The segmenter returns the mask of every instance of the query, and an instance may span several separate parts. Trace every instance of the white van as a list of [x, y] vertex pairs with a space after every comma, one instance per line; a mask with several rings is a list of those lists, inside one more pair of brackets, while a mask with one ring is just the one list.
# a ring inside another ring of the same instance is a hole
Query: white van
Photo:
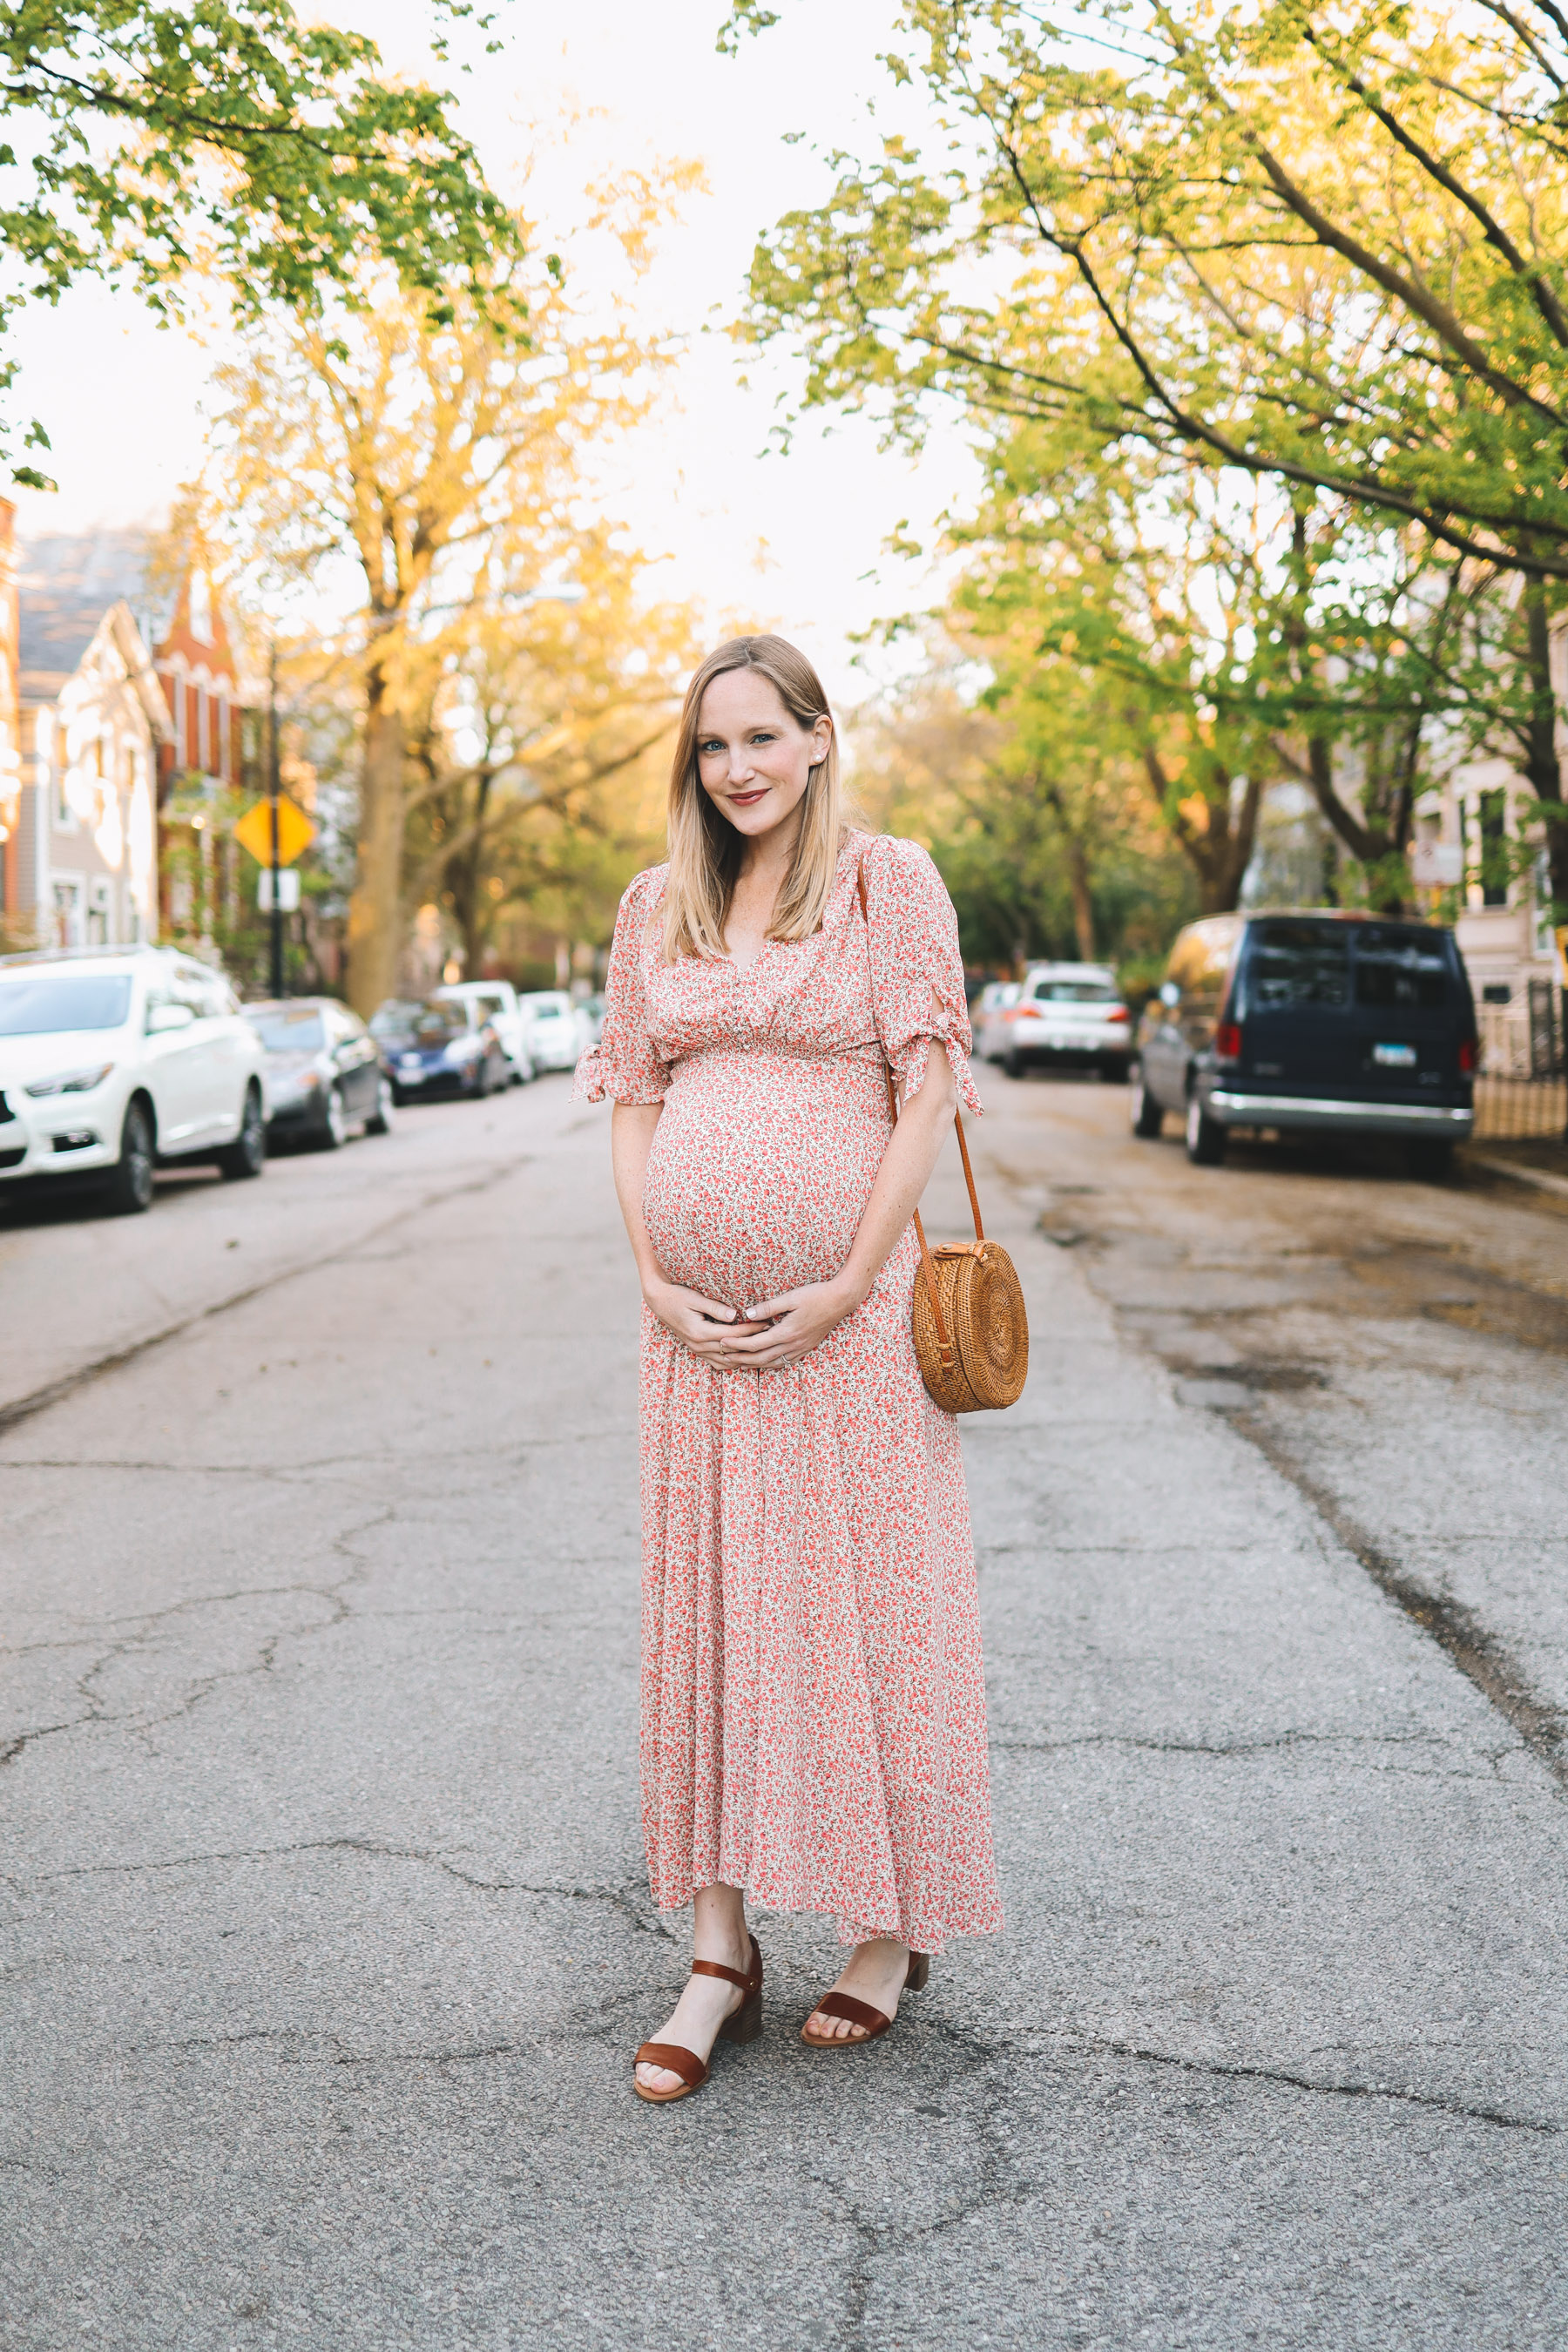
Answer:
[[506, 1055], [513, 1084], [525, 1084], [535, 1076], [535, 1057], [531, 1054], [527, 1021], [515, 991], [510, 982], [498, 979], [447, 984], [432, 992], [435, 998], [462, 1002], [472, 1013], [478, 1024], [488, 1020], [496, 1031]]

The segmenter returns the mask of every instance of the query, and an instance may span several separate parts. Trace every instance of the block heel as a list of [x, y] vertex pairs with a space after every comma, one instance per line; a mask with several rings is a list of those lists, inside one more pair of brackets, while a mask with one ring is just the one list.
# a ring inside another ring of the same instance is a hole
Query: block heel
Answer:
[[905, 1990], [917, 1991], [926, 1989], [930, 1977], [930, 1954], [911, 1952], [909, 1970], [905, 1983]]
[[738, 2045], [748, 2045], [761, 2038], [763, 2028], [763, 2016], [761, 1986], [749, 1994], [738, 2011], [721, 2025], [719, 2038]]

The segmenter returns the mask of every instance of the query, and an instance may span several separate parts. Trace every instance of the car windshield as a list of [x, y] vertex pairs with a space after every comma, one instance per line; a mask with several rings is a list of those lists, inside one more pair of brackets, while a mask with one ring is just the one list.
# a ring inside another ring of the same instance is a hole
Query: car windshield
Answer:
[[380, 1007], [368, 1026], [376, 1038], [400, 1044], [416, 1039], [426, 1043], [438, 1043], [468, 1026], [465, 1007], [449, 1000], [436, 1000], [427, 1003], [392, 1001]]
[[326, 1044], [323, 1018], [316, 1007], [287, 1011], [251, 1012], [247, 1015], [267, 1052], [279, 1055], [310, 1054], [321, 1051]]
[[129, 975], [39, 973], [0, 979], [0, 1035], [21, 1035], [61, 1032], [109, 1030], [122, 1025], [128, 1015], [132, 983]]
[[1258, 924], [1253, 931], [1248, 989], [1253, 1006], [1258, 1011], [1311, 1006], [1342, 1008], [1350, 1003], [1349, 938], [1344, 927], [1330, 923], [1271, 921]]
[[1030, 992], [1035, 1001], [1062, 1003], [1109, 1004], [1118, 1002], [1117, 992], [1110, 984], [1097, 981], [1051, 979], [1035, 982]]
[[1395, 926], [1369, 924], [1358, 928], [1355, 942], [1355, 994], [1358, 1004], [1388, 1009], [1440, 1009], [1448, 1000], [1448, 966], [1441, 939], [1431, 932]]
[[570, 1017], [571, 1008], [570, 1001], [563, 995], [542, 995], [529, 996], [522, 1000], [523, 1007], [536, 1018], [552, 1018]]

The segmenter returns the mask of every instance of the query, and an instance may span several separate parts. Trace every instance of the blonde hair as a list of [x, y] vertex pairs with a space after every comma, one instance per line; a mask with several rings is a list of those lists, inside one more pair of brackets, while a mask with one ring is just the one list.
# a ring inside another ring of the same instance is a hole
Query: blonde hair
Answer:
[[[790, 716], [807, 732], [830, 711], [819, 677], [799, 650], [776, 635], [733, 638], [711, 652], [695, 671], [686, 692], [672, 763], [668, 814], [668, 873], [665, 899], [664, 944], [667, 961], [687, 955], [724, 957], [724, 931], [746, 838], [721, 814], [700, 782], [697, 753], [701, 700], [713, 679], [735, 669], [752, 668], [773, 684]], [[823, 760], [810, 769], [794, 857], [776, 905], [767, 936], [783, 940], [801, 939], [820, 929], [835, 877], [845, 824], [835, 730]]]

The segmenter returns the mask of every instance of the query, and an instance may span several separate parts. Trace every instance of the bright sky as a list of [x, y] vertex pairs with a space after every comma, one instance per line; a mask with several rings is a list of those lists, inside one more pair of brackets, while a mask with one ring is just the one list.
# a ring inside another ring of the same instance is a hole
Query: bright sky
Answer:
[[[745, 612], [782, 627], [816, 657], [837, 698], [859, 699], [869, 681], [851, 667], [850, 635], [881, 615], [918, 607], [935, 593], [922, 568], [884, 556], [881, 542], [901, 520], [926, 539], [945, 505], [964, 499], [973, 474], [958, 425], [935, 436], [919, 463], [879, 451], [871, 422], [845, 416], [805, 425], [788, 458], [763, 455], [777, 393], [797, 381], [792, 361], [738, 352], [718, 329], [738, 309], [755, 235], [790, 206], [812, 201], [831, 184], [816, 147], [870, 145], [866, 99], [876, 96], [885, 121], [888, 81], [874, 60], [891, 33], [893, 0], [782, 0], [783, 23], [728, 61], [714, 52], [724, 0], [574, 0], [570, 13], [535, 0], [500, 0], [505, 50], [458, 82], [461, 116], [496, 185], [510, 192], [533, 123], [553, 130], [570, 111], [592, 110], [549, 168], [565, 192], [624, 159], [700, 158], [710, 193], [692, 198], [637, 297], [646, 325], [690, 339], [679, 375], [679, 404], [615, 467], [614, 508], [647, 548], [668, 552], [659, 593], [689, 593], [711, 610]], [[132, 299], [87, 289], [23, 325], [16, 407], [45, 416], [60, 495], [21, 494], [23, 531], [154, 519], [201, 461], [203, 390], [214, 354], [177, 331], [159, 331]], [[374, 31], [390, 65], [418, 71], [428, 10], [420, 0], [343, 0], [328, 13]]]

